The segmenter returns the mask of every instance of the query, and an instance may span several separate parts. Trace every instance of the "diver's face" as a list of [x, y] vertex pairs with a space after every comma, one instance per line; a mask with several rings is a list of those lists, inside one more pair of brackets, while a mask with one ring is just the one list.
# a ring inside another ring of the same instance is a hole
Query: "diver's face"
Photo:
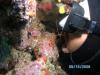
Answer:
[[88, 36], [88, 33], [84, 33], [80, 35], [80, 36], [76, 34], [69, 34], [68, 36], [69, 38], [67, 42], [66, 43], [66, 48], [62, 49], [64, 53], [72, 53], [76, 51], [83, 45], [86, 40]]

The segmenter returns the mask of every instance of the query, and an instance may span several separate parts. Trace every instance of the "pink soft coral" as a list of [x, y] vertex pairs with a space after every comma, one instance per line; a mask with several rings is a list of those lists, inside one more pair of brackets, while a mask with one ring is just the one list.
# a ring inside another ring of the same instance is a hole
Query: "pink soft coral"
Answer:
[[39, 59], [33, 62], [29, 62], [31, 63], [22, 68], [18, 69], [16, 69], [16, 74], [14, 75], [47, 75], [46, 73], [48, 72], [48, 75], [51, 75], [50, 74], [50, 73], [47, 67], [46, 68], [46, 64], [43, 58], [41, 57], [42, 58], [37, 58]]

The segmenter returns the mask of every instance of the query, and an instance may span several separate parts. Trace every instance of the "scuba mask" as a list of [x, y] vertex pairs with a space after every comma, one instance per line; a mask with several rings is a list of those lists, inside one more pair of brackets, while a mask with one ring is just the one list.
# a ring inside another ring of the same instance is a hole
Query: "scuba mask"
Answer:
[[[87, 32], [91, 33], [92, 32], [94, 27], [95, 27], [96, 23], [95, 21], [91, 21], [90, 16], [90, 14], [88, 2], [87, 0], [84, 1], [79, 3], [73, 2], [72, 10], [71, 10], [70, 14], [65, 16], [59, 23], [60, 27], [62, 27], [62, 30], [66, 32], [73, 32], [77, 31], [82, 32]], [[74, 30], [76, 31], [73, 31]]]

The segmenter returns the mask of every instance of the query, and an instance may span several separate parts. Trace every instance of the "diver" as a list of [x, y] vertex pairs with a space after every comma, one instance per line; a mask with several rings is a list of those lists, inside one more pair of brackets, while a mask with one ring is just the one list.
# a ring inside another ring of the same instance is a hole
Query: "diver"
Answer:
[[[76, 67], [74, 66], [80, 65], [88, 65], [86, 64], [90, 65], [90, 68], [88, 69], [81, 68], [80, 70], [82, 71], [83, 70], [81, 69], [89, 71], [88, 72], [89, 75], [90, 73], [89, 73], [90, 71], [88, 70], [92, 70], [91, 71], [91, 75], [97, 74], [95, 75], [99, 75], [100, 74], [99, 70], [100, 72], [99, 62], [100, 64], [100, 58], [99, 60], [100, 56], [100, 27], [99, 23], [98, 23], [92, 19], [91, 18], [90, 14], [94, 9], [92, 8], [90, 8], [88, 8], [93, 6], [89, 6], [90, 1], [88, 0], [83, 0], [83, 1], [79, 3], [73, 2], [72, 9], [70, 13], [71, 14], [66, 15], [59, 23], [59, 27], [60, 26], [62, 31], [63, 31], [67, 34], [68, 38], [67, 42], [64, 43], [66, 43], [65, 48], [62, 48], [62, 51], [65, 53], [60, 52], [61, 57], [60, 60], [63, 64], [65, 64], [66, 68], [68, 68], [72, 75], [79, 74], [79, 75], [82, 73], [79, 73], [79, 69]], [[73, 69], [69, 67], [70, 65], [75, 67], [73, 67]], [[66, 39], [67, 39], [67, 37], [63, 38]], [[74, 70], [74, 74], [73, 72], [72, 70]], [[61, 44], [62, 45], [57, 45], [59, 46], [63, 45]], [[91, 11], [90, 13], [90, 9], [91, 9]], [[85, 75], [84, 72], [83, 74]], [[94, 16], [93, 14], [92, 16]]]
[[[57, 45], [60, 50], [59, 55], [60, 53], [60, 59], [59, 59], [62, 64], [63, 67], [65, 67], [65, 70], [68, 71], [68, 70], [71, 71], [72, 75], [75, 75], [75, 71], [74, 72], [74, 74], [71, 70], [77, 70], [77, 68], [72, 69], [69, 68], [69, 65], [88, 65], [86, 64], [90, 65], [90, 68], [88, 69], [83, 69], [86, 70], [89, 72], [88, 70], [92, 70], [91, 75], [94, 74], [92, 75], [96, 74], [98, 75], [100, 74], [99, 71], [100, 67], [99, 69], [100, 58], [99, 60], [100, 56], [100, 26], [98, 22], [93, 20], [93, 18], [90, 18], [94, 16], [95, 18], [100, 19], [95, 15], [94, 14], [97, 13], [95, 9], [99, 10], [98, 9], [98, 7], [94, 9], [92, 6], [92, 4], [94, 4], [92, 0], [91, 1], [91, 2], [88, 0], [63, 0], [59, 0], [58, 4], [56, 4], [59, 9], [59, 13], [65, 17], [60, 20], [59, 19], [58, 25], [59, 25], [58, 27], [60, 32], [64, 32], [65, 34], [63, 35], [65, 36], [60, 39], [59, 40]], [[67, 11], [70, 11], [70, 12], [66, 14], [66, 10], [64, 10], [64, 9], [66, 5], [63, 4], [66, 4], [70, 5], [71, 7], [71, 12], [70, 10]], [[90, 14], [94, 12], [95, 10], [95, 13], [92, 15]], [[65, 43], [65, 45], [63, 48], [63, 44]], [[97, 3], [98, 4], [99, 2], [95, 0]], [[47, 11], [49, 10], [45, 11], [43, 12], [49, 12]], [[69, 4], [69, 1], [72, 2]], [[81, 70], [84, 68], [79, 69]], [[80, 73], [79, 75], [81, 75]], [[83, 75], [85, 75], [84, 73]], [[62, 41], [63, 40], [65, 41]]]

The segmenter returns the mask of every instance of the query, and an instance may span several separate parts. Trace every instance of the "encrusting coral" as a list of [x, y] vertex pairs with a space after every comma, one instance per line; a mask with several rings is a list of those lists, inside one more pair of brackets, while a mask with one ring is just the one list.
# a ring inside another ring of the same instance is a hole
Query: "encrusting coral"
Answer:
[[[33, 1], [31, 0], [13, 0], [15, 4], [13, 8], [13, 12], [14, 12], [16, 8], [20, 8], [20, 10], [16, 16], [17, 18], [21, 17], [20, 18], [19, 20], [23, 21], [24, 19], [28, 21], [27, 22], [24, 28], [20, 30], [21, 37], [21, 41], [18, 47], [17, 45], [17, 48], [14, 48], [14, 46], [11, 46], [10, 50], [11, 54], [11, 59], [13, 59], [9, 61], [11, 61], [8, 66], [14, 65], [13, 66], [13, 67], [7, 71], [8, 72], [3, 75], [67, 75], [66, 72], [63, 71], [61, 67], [60, 67], [58, 63], [58, 59], [59, 55], [58, 50], [56, 46], [56, 37], [55, 33], [51, 33], [46, 31], [45, 25], [44, 25], [39, 21], [40, 20], [36, 18], [36, 4], [33, 3], [36, 3], [36, 2], [37, 1], [33, 0], [35, 2], [31, 2]], [[22, 6], [26, 6], [24, 7], [27, 8], [25, 13], [23, 13], [24, 11]], [[9, 50], [9, 49], [8, 45], [4, 43], [7, 46], [4, 48], [8, 48], [5, 50]], [[26, 4], [20, 3], [23, 1], [25, 1]], [[30, 7], [29, 9], [26, 7]], [[13, 13], [10, 15], [15, 14]], [[31, 13], [34, 12], [34, 14]], [[15, 6], [18, 5], [17, 7]], [[30, 2], [27, 2], [28, 1]], [[35, 7], [32, 7], [33, 6]]]
[[[29, 28], [27, 28], [26, 32], [29, 33], [31, 34], [29, 34], [25, 37], [22, 38], [24, 42], [20, 43], [22, 44], [21, 46], [23, 46], [24, 43], [25, 44], [24, 47], [19, 48], [22, 50], [18, 50], [12, 49], [12, 55], [14, 60], [16, 64], [15, 63], [15, 67], [10, 73], [9, 71], [7, 75], [11, 74], [12, 75], [58, 75], [56, 70], [57, 66], [57, 59], [59, 56], [58, 51], [57, 49], [55, 40], [56, 38], [55, 34], [53, 33], [46, 32], [44, 26], [43, 27], [41, 23], [37, 24], [38, 23], [34, 24], [33, 22], [33, 26], [32, 24]], [[29, 40], [32, 40], [29, 42], [31, 43], [27, 45], [26, 43], [30, 41]], [[35, 56], [35, 58], [33, 61], [32, 56]], [[62, 70], [61, 73], [65, 73], [65, 75], [67, 74]], [[27, 40], [28, 38], [27, 42], [26, 39], [27, 36]], [[32, 49], [29, 51], [27, 50]], [[35, 55], [32, 55], [33, 54]], [[60, 69], [61, 71], [61, 68]]]

